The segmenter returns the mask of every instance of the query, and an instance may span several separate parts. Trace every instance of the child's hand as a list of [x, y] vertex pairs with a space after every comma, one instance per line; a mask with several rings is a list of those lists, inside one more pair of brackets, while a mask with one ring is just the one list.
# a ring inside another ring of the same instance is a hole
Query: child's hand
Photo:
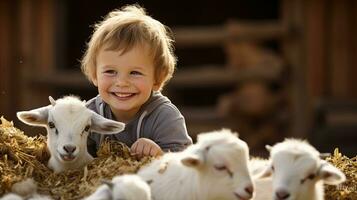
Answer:
[[163, 154], [163, 152], [159, 146], [153, 141], [149, 139], [145, 138], [139, 138], [131, 147], [131, 152], [133, 156], [134, 154], [137, 158], [141, 158], [144, 156], [159, 156]]

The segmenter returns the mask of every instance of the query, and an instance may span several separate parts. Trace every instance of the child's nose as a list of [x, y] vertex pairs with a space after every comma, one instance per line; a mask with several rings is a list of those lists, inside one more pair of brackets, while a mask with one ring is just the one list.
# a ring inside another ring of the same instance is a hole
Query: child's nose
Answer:
[[116, 81], [116, 85], [122, 87], [128, 86], [130, 83], [128, 77], [124, 75], [119, 75], [121, 76], [118, 76]]

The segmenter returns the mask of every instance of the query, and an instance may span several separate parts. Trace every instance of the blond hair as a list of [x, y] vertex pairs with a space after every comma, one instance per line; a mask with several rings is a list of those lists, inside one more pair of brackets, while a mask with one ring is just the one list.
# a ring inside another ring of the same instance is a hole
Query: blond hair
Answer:
[[159, 85], [160, 90], [172, 76], [176, 63], [176, 58], [173, 52], [173, 38], [172, 40], [170, 29], [158, 21], [147, 15], [144, 9], [137, 5], [130, 5], [111, 12], [104, 18], [104, 20], [96, 24], [93, 35], [87, 45], [87, 49], [81, 61], [81, 67], [82, 71], [91, 82], [96, 78], [96, 59], [99, 51], [105, 46], [108, 50], [120, 50], [124, 53], [137, 45], [146, 45], [152, 58], [155, 69], [154, 77], [155, 79], [155, 83]]

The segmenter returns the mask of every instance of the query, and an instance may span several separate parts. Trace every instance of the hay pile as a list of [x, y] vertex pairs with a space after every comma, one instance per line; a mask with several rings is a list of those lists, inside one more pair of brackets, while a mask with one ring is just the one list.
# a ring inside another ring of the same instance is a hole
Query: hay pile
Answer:
[[125, 173], [134, 173], [143, 165], [149, 162], [150, 158], [146, 157], [138, 161], [130, 155], [128, 147], [121, 143], [117, 142], [112, 142], [106, 141], [98, 151], [98, 157], [84, 169], [55, 174], [46, 166], [49, 156], [46, 145], [46, 140], [44, 136], [32, 137], [28, 137], [21, 131], [13, 126], [13, 123], [1, 117], [0, 132], [0, 197], [4, 194], [10, 191], [13, 184], [26, 178], [31, 177], [38, 183], [38, 193], [52, 196], [55, 199], [72, 200], [80, 199], [88, 195], [94, 191], [103, 179], [111, 179], [113, 176]]
[[[47, 168], [46, 164], [49, 158], [49, 154], [46, 145], [46, 140], [44, 136], [32, 137], [28, 137], [21, 131], [13, 126], [13, 123], [1, 117], [0, 132], [0, 196], [10, 191], [13, 184], [32, 176], [38, 184], [38, 193], [49, 195], [55, 199], [72, 200], [80, 199], [90, 194], [101, 184], [101, 180], [106, 179], [111, 179], [113, 176], [125, 173], [135, 173], [143, 165], [150, 162], [150, 158], [146, 157], [138, 161], [130, 155], [128, 147], [121, 143], [106, 141], [98, 151], [98, 157], [83, 170], [72, 171], [56, 174]], [[347, 178], [346, 182], [338, 186], [326, 186], [326, 200], [353, 200], [357, 199], [357, 156], [351, 159], [344, 156], [336, 149], [333, 155], [326, 159], [345, 173]]]
[[326, 185], [325, 188], [325, 199], [328, 200], [356, 200], [357, 198], [357, 155], [353, 158], [349, 159], [348, 157], [342, 155], [337, 148], [336, 148], [333, 156], [327, 158], [326, 160], [343, 171], [346, 176], [346, 181], [343, 183], [337, 186], [338, 187], [334, 186]]

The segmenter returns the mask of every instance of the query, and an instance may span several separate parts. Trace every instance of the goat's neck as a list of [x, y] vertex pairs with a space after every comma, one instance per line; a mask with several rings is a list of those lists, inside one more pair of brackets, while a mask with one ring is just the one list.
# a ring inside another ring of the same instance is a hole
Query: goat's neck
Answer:
[[[198, 187], [199, 187], [203, 188], [199, 190], [202, 192], [207, 196], [202, 199], [219, 199], [223, 197], [221, 196], [225, 196], [221, 191], [220, 187], [226, 187], [223, 185], [226, 185], [226, 181], [220, 177], [214, 176], [214, 174], [215, 172], [210, 169], [207, 168], [198, 173], [199, 178], [198, 179], [200, 182]], [[218, 187], [212, 187], [212, 183], [217, 186]], [[207, 191], [202, 191], [205, 190]]]
[[323, 182], [322, 181], [318, 181], [310, 187], [305, 187], [307, 188], [306, 191], [300, 193], [302, 194], [299, 198], [299, 200], [323, 200], [324, 198]]

